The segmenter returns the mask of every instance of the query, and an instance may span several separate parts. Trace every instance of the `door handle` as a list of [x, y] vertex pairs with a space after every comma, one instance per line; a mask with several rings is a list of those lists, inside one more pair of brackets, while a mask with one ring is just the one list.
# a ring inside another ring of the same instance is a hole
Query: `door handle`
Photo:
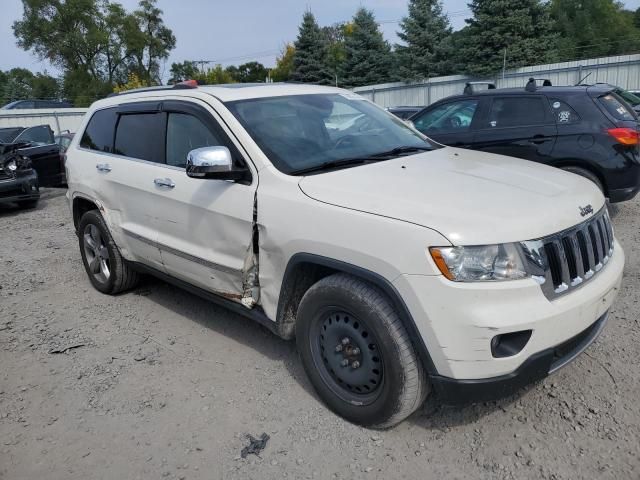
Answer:
[[98, 163], [100, 164], [96, 164], [96, 169], [101, 172], [110, 172], [112, 169], [110, 165], [106, 163]]
[[549, 139], [546, 137], [542, 135], [534, 135], [533, 138], [528, 142], [535, 144], [541, 144], [547, 142]]
[[175, 184], [171, 179], [167, 178], [157, 178], [155, 179], [154, 180], [154, 184], [159, 187], [164, 187], [169, 188], [171, 189], [175, 187]]

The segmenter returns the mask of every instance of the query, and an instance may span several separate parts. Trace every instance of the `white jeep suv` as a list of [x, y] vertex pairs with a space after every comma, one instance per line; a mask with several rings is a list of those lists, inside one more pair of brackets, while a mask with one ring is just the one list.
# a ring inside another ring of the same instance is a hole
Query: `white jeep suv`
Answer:
[[111, 295], [135, 286], [139, 273], [150, 273], [250, 317], [285, 339], [295, 338], [306, 371], [319, 396], [337, 413], [361, 425], [388, 428], [410, 415], [432, 391], [446, 403], [470, 402], [505, 395], [560, 368], [581, 353], [600, 334], [621, 282], [625, 254], [613, 234], [603, 195], [587, 179], [536, 163], [438, 145], [362, 97], [338, 88], [282, 84], [197, 87], [183, 84], [128, 92], [94, 103], [67, 153], [68, 196], [85, 268], [95, 289]]

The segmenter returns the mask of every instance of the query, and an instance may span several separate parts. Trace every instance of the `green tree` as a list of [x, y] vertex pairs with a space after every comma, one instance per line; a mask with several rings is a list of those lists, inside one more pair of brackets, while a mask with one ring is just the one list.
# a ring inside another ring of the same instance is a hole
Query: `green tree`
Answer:
[[56, 0], [23, 0], [23, 17], [12, 25], [19, 46], [26, 50], [32, 50], [40, 59], [45, 60], [64, 70], [82, 69], [95, 77], [100, 76], [100, 54], [102, 50], [104, 37], [97, 20], [104, 16], [96, 0], [67, 0], [63, 2]]
[[271, 72], [271, 76], [274, 81], [281, 82], [289, 80], [293, 71], [294, 65], [295, 48], [292, 43], [287, 43], [284, 47], [280, 54], [276, 60], [276, 67]]
[[120, 4], [107, 0], [23, 0], [23, 17], [13, 24], [14, 33], [21, 48], [34, 52], [40, 59], [47, 60], [64, 72], [63, 90], [67, 98], [85, 104], [99, 98], [93, 95], [105, 95], [112, 91], [114, 85], [126, 82], [130, 72], [135, 73], [146, 85], [160, 82], [160, 63], [168, 57], [170, 51], [175, 45], [175, 38], [162, 19], [162, 11], [155, 7], [156, 0], [141, 0], [136, 11], [129, 14]]
[[156, 6], [157, 0], [140, 0], [138, 9], [133, 14], [137, 20], [138, 30], [133, 31], [129, 40], [133, 52], [134, 62], [132, 68], [142, 81], [146, 81], [148, 85], [161, 83], [160, 72], [160, 62], [167, 59], [171, 50], [175, 48], [176, 39], [172, 32], [164, 23], [161, 10]]
[[0, 71], [0, 106], [16, 100], [29, 99], [49, 99], [56, 100], [60, 98], [60, 85], [58, 80], [45, 72], [33, 74], [31, 71], [21, 68], [15, 68], [6, 72]]
[[398, 66], [398, 73], [403, 79], [416, 80], [441, 75], [448, 72], [449, 67], [448, 46], [447, 42], [451, 34], [451, 28], [448, 18], [443, 12], [441, 0], [409, 0], [408, 16], [404, 18], [400, 24], [401, 30], [397, 35], [406, 45], [396, 45], [396, 51]]
[[636, 50], [640, 45], [640, 33], [633, 23], [634, 19], [631, 15], [626, 15], [621, 3], [613, 0], [552, 0], [550, 5], [551, 15], [555, 23], [555, 29], [560, 33], [559, 48], [561, 59], [585, 58], [626, 53]]
[[262, 64], [256, 61], [252, 61], [238, 66], [233, 66], [227, 67], [227, 71], [231, 76], [234, 81], [241, 83], [256, 83], [265, 82], [269, 72]]
[[33, 76], [30, 83], [31, 85], [31, 97], [39, 99], [54, 99], [56, 100], [60, 98], [60, 84], [59, 80], [45, 73], [38, 73]]
[[200, 83], [198, 84], [207, 85], [222, 84], [233, 83], [236, 81], [233, 76], [228, 69], [223, 69], [221, 65], [217, 64], [215, 67], [207, 69], [207, 72], [198, 72], [192, 77]]
[[172, 63], [170, 70], [171, 77], [168, 82], [169, 84], [173, 84], [181, 82], [187, 80], [191, 79], [195, 79], [200, 73], [197, 68], [194, 62], [190, 61], [185, 61], [181, 63]]
[[350, 26], [345, 41], [345, 59], [342, 66], [342, 72], [343, 83], [349, 87], [376, 84], [392, 81], [393, 59], [390, 46], [384, 39], [372, 12], [364, 8], [360, 8], [356, 13]]
[[325, 63], [332, 76], [336, 86], [338, 85], [342, 64], [345, 58], [345, 47], [346, 27], [346, 23], [340, 23], [330, 26], [321, 28], [324, 36], [327, 47]]
[[295, 50], [293, 61], [293, 71], [291, 75], [291, 80], [308, 83], [321, 84], [331, 84], [331, 74], [328, 70], [326, 63], [327, 53], [327, 43], [325, 38], [312, 13], [308, 10], [303, 16], [303, 20], [299, 28], [298, 36], [294, 44]]
[[506, 49], [507, 68], [516, 68], [521, 66], [538, 64], [553, 60], [557, 36], [553, 32], [548, 7], [539, 0], [472, 0], [469, 7], [473, 14], [472, 18], [467, 20], [468, 25], [458, 48], [458, 54], [465, 62], [464, 71], [470, 75], [481, 76], [496, 75], [502, 68]]

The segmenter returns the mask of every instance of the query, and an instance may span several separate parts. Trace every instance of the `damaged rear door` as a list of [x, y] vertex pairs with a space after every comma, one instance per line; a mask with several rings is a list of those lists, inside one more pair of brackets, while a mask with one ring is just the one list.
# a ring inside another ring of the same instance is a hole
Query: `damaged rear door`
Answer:
[[158, 212], [158, 244], [166, 272], [172, 276], [250, 307], [258, 300], [257, 282], [257, 262], [254, 252], [254, 202], [257, 183], [256, 177], [250, 184], [221, 180], [189, 178], [185, 172], [187, 153], [194, 149], [209, 146], [226, 146], [231, 152], [235, 162], [246, 164], [246, 160], [223, 127], [216, 113], [206, 103], [195, 100], [189, 101], [164, 101], [161, 108], [167, 115], [167, 126], [165, 139], [166, 161], [163, 178], [155, 179], [159, 203], [156, 207]]

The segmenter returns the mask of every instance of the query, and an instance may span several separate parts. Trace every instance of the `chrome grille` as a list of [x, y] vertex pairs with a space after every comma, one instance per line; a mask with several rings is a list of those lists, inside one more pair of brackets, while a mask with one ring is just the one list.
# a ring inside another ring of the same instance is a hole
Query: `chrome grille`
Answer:
[[568, 230], [533, 241], [522, 242], [523, 251], [536, 280], [540, 285], [546, 297], [552, 299], [572, 291], [591, 279], [607, 264], [613, 252], [614, 242], [613, 231], [607, 209], [603, 207], [596, 215], [582, 223]]
[[0, 180], [4, 180], [10, 178], [12, 178], [12, 176], [7, 173], [1, 166], [0, 168]]

